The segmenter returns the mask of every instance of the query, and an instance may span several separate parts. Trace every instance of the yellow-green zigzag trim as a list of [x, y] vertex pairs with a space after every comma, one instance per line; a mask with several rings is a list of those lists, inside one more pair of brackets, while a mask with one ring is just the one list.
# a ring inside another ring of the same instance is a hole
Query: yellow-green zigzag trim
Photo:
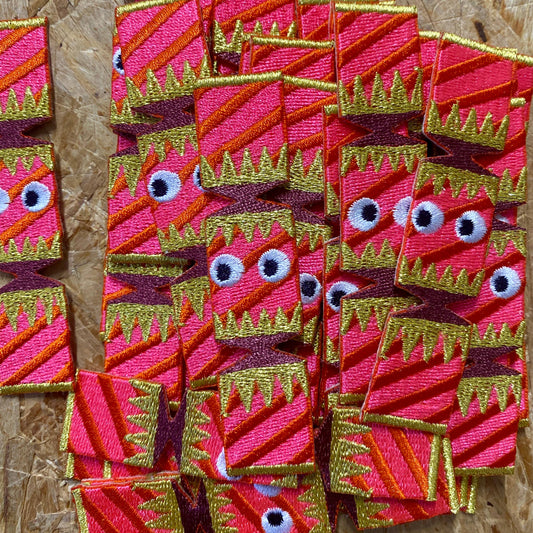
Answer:
[[257, 324], [255, 325], [248, 311], [244, 311], [239, 325], [234, 312], [230, 309], [225, 315], [225, 325], [219, 313], [213, 312], [214, 327], [216, 338], [220, 340], [236, 338], [244, 338], [253, 336], [272, 335], [283, 332], [298, 334], [302, 333], [302, 304], [300, 301], [294, 309], [292, 317], [289, 321], [286, 311], [279, 306], [273, 318], [265, 308], [261, 310]]
[[350, 168], [351, 163], [355, 158], [359, 172], [366, 172], [369, 161], [372, 161], [375, 173], [380, 173], [384, 160], [388, 160], [393, 170], [397, 171], [401, 164], [404, 164], [410, 174], [414, 171], [416, 163], [422, 158], [426, 156], [427, 150], [426, 145], [422, 144], [418, 145], [390, 146], [343, 146], [342, 151], [341, 176], [345, 176]]
[[157, 427], [160, 397], [162, 386], [159, 384], [137, 380], [131, 380], [130, 383], [135, 389], [141, 393], [137, 396], [129, 399], [130, 403], [143, 412], [140, 414], [126, 416], [129, 422], [138, 426], [144, 430], [134, 433], [130, 433], [125, 436], [125, 440], [136, 445], [144, 450], [131, 457], [125, 459], [124, 463], [139, 467], [152, 467], [154, 458], [155, 442]]
[[383, 337], [380, 353], [381, 357], [387, 358], [387, 352], [401, 330], [402, 348], [405, 362], [409, 360], [415, 347], [422, 341], [424, 361], [428, 362], [434, 354], [434, 350], [440, 338], [443, 342], [444, 362], [449, 363], [454, 355], [456, 344], [460, 345], [462, 358], [466, 359], [469, 349], [471, 330], [471, 326], [458, 325], [447, 323], [441, 323], [420, 319], [391, 317]]
[[458, 275], [454, 277], [452, 265], [448, 265], [439, 280], [435, 263], [431, 263], [424, 274], [422, 259], [417, 257], [411, 270], [407, 257], [403, 256], [400, 261], [400, 267], [398, 275], [398, 280], [401, 285], [412, 285], [434, 289], [456, 294], [462, 294], [473, 297], [479, 293], [484, 277], [484, 271], [480, 271], [475, 275], [474, 279], [470, 282], [468, 272], [465, 268], [461, 269]]
[[289, 404], [294, 400], [294, 379], [301, 385], [305, 395], [309, 397], [309, 386], [306, 369], [304, 362], [297, 362], [277, 365], [269, 367], [252, 368], [224, 374], [219, 377], [219, 385], [221, 408], [224, 416], [228, 416], [227, 410], [230, 396], [234, 385], [247, 412], [250, 412], [256, 386], [263, 397], [266, 406], [270, 406], [272, 402], [273, 392], [276, 379], [279, 381]]

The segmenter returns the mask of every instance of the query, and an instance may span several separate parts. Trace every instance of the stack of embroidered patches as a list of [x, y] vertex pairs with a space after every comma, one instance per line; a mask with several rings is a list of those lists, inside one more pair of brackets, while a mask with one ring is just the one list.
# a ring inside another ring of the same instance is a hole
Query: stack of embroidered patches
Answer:
[[461, 511], [474, 513], [478, 477], [513, 472], [518, 427], [527, 423], [527, 384], [524, 342], [525, 233], [517, 224], [517, 207], [525, 202], [526, 169], [525, 139], [533, 81], [533, 61], [511, 50], [488, 47], [453, 36], [418, 32], [416, 9], [384, 3], [272, 0], [151, 0], [118, 8], [114, 40], [111, 120], [119, 143], [109, 165], [109, 230], [102, 322], [106, 373], [79, 372], [68, 406], [62, 446], [69, 454], [69, 476], [82, 482], [74, 491], [81, 531], [326, 533], [336, 530], [339, 511], [348, 513], [360, 529], [394, 525]]
[[0, 269], [10, 280], [0, 288], [0, 394], [71, 390], [74, 373], [70, 349], [70, 339], [64, 285], [39, 272], [62, 258], [62, 229], [58, 206], [58, 195], [54, 172], [54, 155], [52, 146], [49, 142], [25, 135], [28, 131], [50, 120], [52, 116], [52, 92], [48, 56], [46, 19], [35, 19], [0, 22]]

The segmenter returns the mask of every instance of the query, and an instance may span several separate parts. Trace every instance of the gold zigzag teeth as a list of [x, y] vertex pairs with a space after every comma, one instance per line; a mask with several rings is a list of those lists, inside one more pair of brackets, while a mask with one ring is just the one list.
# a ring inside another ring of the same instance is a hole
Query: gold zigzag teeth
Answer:
[[472, 143], [491, 147], [499, 150], [503, 149], [506, 141], [509, 124], [509, 115], [505, 116], [496, 133], [496, 125], [490, 112], [488, 112], [483, 121], [481, 128], [478, 127], [478, 120], [476, 108], [472, 108], [469, 112], [466, 120], [463, 125], [461, 118], [459, 104], [455, 103], [445, 121], [443, 122], [436, 102], [432, 101], [430, 107], [426, 124], [427, 133], [445, 136]]
[[303, 153], [299, 148], [292, 160], [289, 170], [289, 181], [287, 188], [291, 190], [299, 190], [316, 193], [324, 194], [324, 168], [323, 153], [322, 148], [318, 150], [310, 166], [306, 170], [303, 163]]
[[385, 90], [382, 77], [379, 73], [375, 73], [370, 101], [367, 96], [361, 76], [356, 76], [353, 83], [352, 96], [343, 83], [339, 82], [338, 96], [342, 116], [368, 114], [396, 114], [422, 110], [423, 101], [422, 86], [422, 69], [415, 69], [419, 72], [410, 98], [399, 71], [395, 71], [392, 85], [389, 91]]
[[112, 328], [118, 318], [124, 337], [128, 343], [131, 341], [133, 330], [136, 324], [140, 327], [144, 341], [148, 340], [152, 326], [155, 320], [158, 326], [162, 341], [166, 342], [168, 335], [168, 329], [170, 320], [173, 314], [171, 305], [151, 305], [127, 303], [120, 303], [116, 304], [109, 304], [106, 311], [105, 338], [109, 342]]
[[185, 533], [182, 523], [180, 510], [172, 483], [171, 479], [156, 479], [148, 482], [138, 482], [133, 485], [134, 490], [145, 490], [154, 491], [161, 494], [150, 500], [144, 501], [137, 507], [141, 510], [145, 510], [152, 511], [158, 517], [145, 522], [146, 528], [155, 529], [169, 530], [175, 533]]
[[154, 383], [132, 379], [129, 383], [141, 393], [137, 396], [129, 399], [130, 403], [139, 409], [143, 413], [126, 416], [129, 422], [139, 427], [142, 431], [127, 434], [124, 438], [126, 441], [134, 444], [144, 450], [131, 457], [125, 459], [125, 463], [131, 465], [141, 467], [152, 467], [153, 463], [159, 406], [159, 401], [161, 390], [161, 385]]
[[525, 230], [517, 230], [502, 231], [494, 230], [490, 233], [489, 243], [493, 245], [498, 255], [502, 256], [505, 252], [510, 242], [513, 243], [514, 246], [525, 258], [527, 254], [527, 234]]
[[341, 309], [341, 335], [346, 335], [351, 326], [354, 315], [357, 316], [357, 321], [362, 332], [366, 331], [371, 317], [375, 316], [379, 330], [383, 331], [387, 317], [391, 311], [398, 311], [403, 310], [417, 303], [417, 299], [408, 297], [404, 298], [398, 297], [385, 298], [343, 299]]
[[207, 450], [199, 448], [197, 445], [203, 441], [211, 438], [211, 434], [207, 430], [202, 427], [210, 423], [210, 418], [200, 408], [214, 393], [210, 391], [193, 391], [189, 390], [187, 393], [186, 403], [185, 426], [183, 436], [183, 443], [182, 458], [180, 467], [184, 474], [206, 478], [206, 475], [196, 463], [196, 462], [210, 459], [210, 454]]
[[325, 498], [325, 494], [321, 478], [319, 474], [316, 473], [305, 476], [302, 481], [302, 487], [309, 485], [309, 489], [296, 498], [300, 502], [308, 504], [303, 511], [303, 515], [316, 521], [315, 525], [310, 528], [309, 533], [329, 533], [326, 525], [327, 521], [327, 508]]
[[525, 203], [527, 199], [527, 180], [528, 176], [527, 167], [523, 167], [523, 168], [518, 175], [518, 180], [514, 180], [508, 168], [504, 171], [500, 180], [498, 195], [498, 202], [516, 202]]
[[45, 165], [50, 171], [54, 171], [53, 149], [51, 144], [40, 144], [22, 148], [12, 148], [0, 149], [0, 160], [8, 169], [11, 175], [15, 175], [19, 169], [17, 169], [19, 162], [27, 172], [32, 169], [35, 159], [39, 159], [41, 163]]
[[334, 190], [332, 185], [328, 182], [326, 185], [326, 205], [327, 215], [331, 216], [335, 216], [340, 215], [340, 202], [339, 198]]
[[355, 461], [355, 456], [367, 454], [371, 451], [367, 446], [353, 441], [348, 438], [356, 435], [370, 433], [371, 429], [367, 426], [350, 422], [348, 419], [352, 418], [355, 414], [355, 410], [343, 408], [333, 408], [332, 445], [330, 462], [331, 476], [331, 483], [333, 491], [348, 494], [352, 494], [356, 496], [367, 497], [371, 496], [373, 490], [364, 491], [345, 480], [355, 476], [360, 476], [372, 472], [372, 468], [368, 466], [360, 464]]
[[397, 257], [388, 239], [384, 239], [379, 254], [376, 253], [375, 245], [371, 242], [367, 243], [363, 252], [360, 257], [353, 251], [347, 243], [341, 242], [341, 260], [342, 268], [348, 270], [352, 270], [364, 268], [395, 268], [397, 264]]
[[332, 363], [336, 363], [340, 361], [340, 356], [338, 344], [338, 339], [333, 339], [326, 335], [325, 356], [327, 362]]
[[146, 75], [146, 83], [145, 94], [136, 86], [132, 79], [126, 77], [126, 84], [130, 106], [137, 107], [156, 102], [174, 99], [183, 96], [192, 94], [196, 86], [199, 79], [210, 77], [210, 71], [208, 58], [204, 56], [201, 61], [199, 74], [198, 77], [186, 59], [183, 64], [183, 74], [181, 80], [178, 79], [171, 64], [167, 65], [164, 88], [160, 83], [152, 70], [148, 69]]
[[111, 193], [122, 171], [132, 198], [136, 193], [137, 187], [141, 174], [142, 163], [138, 155], [123, 155], [110, 157], [108, 167], [109, 181], [108, 192]]
[[483, 187], [493, 204], [496, 204], [498, 197], [498, 189], [499, 179], [495, 176], [480, 175], [469, 171], [432, 163], [428, 161], [424, 161], [420, 166], [417, 173], [415, 188], [418, 189], [422, 188], [429, 180], [433, 181], [434, 194], [438, 195], [444, 191], [447, 183], [451, 189], [453, 197], [458, 197], [462, 190], [466, 188], [468, 198], [471, 199], [475, 197]]
[[291, 321], [283, 309], [279, 306], [273, 318], [265, 308], [261, 310], [257, 324], [255, 326], [249, 311], [244, 311], [242, 317], [240, 324], [238, 324], [235, 314], [231, 309], [225, 313], [225, 323], [218, 313], [213, 312], [214, 325], [216, 336], [218, 340], [237, 338], [244, 338], [254, 336], [271, 335], [283, 332], [298, 334], [302, 333], [302, 305], [300, 301], [294, 309]]
[[180, 232], [173, 223], [168, 226], [168, 237], [160, 228], [158, 231], [158, 238], [163, 252], [166, 253], [184, 249], [185, 248], [194, 246], [205, 245], [206, 240], [205, 233], [205, 222], [203, 219], [197, 231], [192, 227], [190, 223], [185, 224]]
[[295, 235], [295, 226], [291, 210], [287, 209], [281, 209], [275, 212], [271, 211], [255, 213], [241, 213], [233, 215], [213, 216], [208, 218], [206, 224], [206, 245], [209, 246], [215, 237], [220, 231], [224, 238], [227, 246], [232, 245], [238, 229], [243, 234], [248, 242], [253, 242], [255, 231], [258, 230], [264, 239], [268, 239], [276, 223], [293, 238]]
[[32, 93], [31, 87], [27, 86], [24, 93], [23, 102], [19, 104], [16, 93], [13, 88], [9, 89], [8, 96], [4, 109], [0, 104], [0, 121], [29, 119], [31, 118], [50, 117], [52, 113], [49, 95], [49, 85], [45, 84], [41, 91], [40, 98]]
[[23, 313], [27, 314], [27, 319], [30, 326], [34, 326], [39, 304], [44, 308], [47, 324], [51, 324], [53, 320], [53, 312], [54, 306], [58, 307], [60, 312], [63, 317], [67, 316], [65, 293], [63, 285], [58, 287], [50, 287], [39, 289], [7, 292], [0, 294], [0, 306], [4, 306], [2, 312], [5, 313], [11, 326], [14, 331], [18, 331], [18, 316]]
[[468, 272], [465, 268], [461, 269], [458, 275], [454, 277], [452, 265], [448, 265], [439, 280], [435, 263], [431, 263], [424, 274], [422, 259], [418, 256], [410, 270], [408, 258], [403, 256], [400, 262], [400, 267], [398, 280], [401, 285], [414, 285], [448, 292], [456, 294], [462, 294], [473, 297], [479, 293], [484, 277], [484, 271], [480, 271], [475, 275], [474, 279], [470, 282]]
[[120, 112], [116, 101], [112, 100], [110, 111], [110, 123], [113, 125], [118, 124], [148, 124], [158, 122], [157, 118], [133, 111], [129, 100], [126, 96], [122, 102], [122, 106]]
[[365, 172], [371, 160], [376, 173], [380, 172], [384, 161], [388, 160], [393, 170], [397, 171], [401, 163], [405, 165], [410, 174], [414, 171], [416, 163], [422, 158], [426, 156], [427, 148], [425, 145], [405, 145], [403, 146], [370, 146], [358, 147], [346, 146], [342, 148], [342, 156], [341, 173], [344, 177], [350, 168], [351, 163], [355, 158], [359, 172]]
[[[184, 297], [186, 297], [198, 318], [203, 322], [205, 303], [210, 296], [210, 285], [208, 276], [197, 277], [171, 286], [171, 291], [172, 297], [174, 304], [174, 314], [177, 321], [180, 320]], [[177, 322], [181, 325], [181, 322]]]
[[325, 252], [326, 258], [326, 272], [330, 272], [334, 267], [338, 260], [341, 252], [340, 244], [336, 243], [328, 243], [325, 248], [326, 254]]
[[386, 519], [377, 518], [376, 515], [391, 508], [389, 503], [380, 503], [356, 497], [355, 500], [357, 512], [358, 527], [366, 529], [373, 529], [392, 526], [394, 523], [392, 518]]
[[53, 237], [49, 243], [41, 236], [39, 236], [35, 245], [31, 243], [30, 237], [25, 238], [20, 249], [13, 239], [9, 240], [6, 246], [0, 246], [0, 262], [5, 263], [27, 261], [32, 261], [48, 259], [60, 259], [62, 255], [61, 236], [60, 230], [53, 235]]
[[405, 362], [409, 360], [415, 347], [422, 341], [424, 361], [428, 362], [434, 354], [435, 347], [441, 338], [443, 346], [444, 362], [448, 364], [454, 355], [457, 344], [460, 348], [463, 361], [467, 356], [470, 343], [471, 327], [446, 323], [438, 323], [422, 319], [402, 318], [392, 317], [389, 321], [383, 337], [380, 356], [386, 359], [389, 350], [401, 330], [402, 348]]
[[526, 325], [525, 320], [521, 321], [514, 334], [513, 333], [508, 323], [503, 323], [498, 333], [493, 323], [489, 323], [483, 335], [481, 335], [477, 324], [473, 324], [471, 343], [471, 348], [484, 347], [495, 347], [510, 346], [523, 347], [525, 340]]
[[294, 396], [294, 380], [300, 384], [306, 396], [309, 396], [309, 386], [305, 364], [302, 360], [302, 362], [282, 364], [269, 367], [252, 368], [219, 375], [220, 404], [224, 416], [229, 416], [227, 411], [230, 396], [234, 386], [240, 397], [246, 412], [250, 412], [254, 395], [257, 388], [262, 395], [266, 406], [272, 405], [273, 394], [276, 378], [279, 382], [289, 404], [293, 402]]
[[159, 162], [164, 162], [167, 157], [167, 148], [169, 143], [180, 156], [184, 156], [187, 140], [197, 152], [198, 146], [196, 134], [196, 124], [191, 125], [179, 127], [163, 131], [140, 136], [136, 137], [139, 150], [139, 154], [141, 162], [145, 161], [152, 148], [157, 156]]
[[213, 521], [214, 530], [218, 533], [239, 533], [237, 528], [228, 525], [229, 522], [235, 519], [236, 514], [227, 511], [228, 505], [232, 503], [232, 499], [223, 494], [232, 489], [232, 484], [223, 484], [217, 481], [206, 479], [205, 484], [210, 514]]
[[[263, 35], [280, 36], [279, 24], [275, 20], [272, 24], [270, 32], [264, 30], [261, 21], [256, 22], [253, 31], [249, 33], [244, 32], [243, 22], [237, 19], [233, 31], [229, 40], [222, 30], [218, 21], [214, 21], [213, 30], [213, 50], [215, 54], [227, 52], [241, 53], [243, 43], [248, 40], [252, 34]], [[292, 22], [287, 31], [287, 37], [297, 37], [297, 29], [296, 22]]]
[[319, 245], [322, 245], [331, 238], [332, 230], [330, 226], [310, 223], [295, 221], [294, 225], [295, 227], [296, 243], [299, 248], [307, 237], [309, 244], [309, 248], [311, 252], [315, 252]]
[[282, 181], [287, 181], [288, 177], [288, 149], [287, 144], [284, 144], [279, 153], [277, 164], [274, 163], [266, 145], [262, 150], [257, 169], [253, 162], [249, 148], [244, 148], [242, 160], [239, 171], [238, 171], [230, 153], [224, 150], [222, 164], [218, 177], [215, 170], [211, 166], [208, 161], [204, 156], [200, 156], [200, 168], [202, 179], [202, 185], [207, 188], [219, 186], [236, 185], [242, 185], [256, 183], [266, 183]]
[[462, 415], [467, 416], [469, 408], [473, 400], [474, 393], [476, 394], [479, 402], [481, 413], [485, 413], [487, 409], [491, 394], [493, 389], [496, 390], [499, 407], [502, 412], [507, 408], [509, 388], [511, 388], [514, 394], [516, 400], [516, 404], [520, 405], [522, 394], [522, 375], [499, 375], [501, 376], [482, 377], [464, 378], [460, 381], [457, 392], [457, 396]]

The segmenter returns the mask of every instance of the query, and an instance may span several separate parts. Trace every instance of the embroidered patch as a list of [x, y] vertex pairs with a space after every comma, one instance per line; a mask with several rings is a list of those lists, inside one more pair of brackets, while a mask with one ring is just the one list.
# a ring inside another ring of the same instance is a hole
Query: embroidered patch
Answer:
[[2, 346], [0, 361], [0, 394], [70, 390], [73, 377], [73, 371], [65, 289], [59, 282], [43, 275], [39, 272], [62, 258], [62, 231], [58, 205], [53, 146], [45, 141], [26, 135], [27, 131], [46, 122], [52, 117], [51, 96], [51, 82], [48, 58], [47, 24], [45, 19], [36, 18], [27, 20], [0, 22], [0, 174], [0, 269], [14, 278], [0, 289], [0, 342]]

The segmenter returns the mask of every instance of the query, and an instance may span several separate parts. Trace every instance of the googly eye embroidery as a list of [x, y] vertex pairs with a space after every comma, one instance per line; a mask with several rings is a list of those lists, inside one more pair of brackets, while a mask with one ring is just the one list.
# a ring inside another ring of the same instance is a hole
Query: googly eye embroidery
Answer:
[[510, 267], [501, 267], [494, 272], [490, 279], [490, 286], [491, 290], [496, 297], [507, 299], [512, 297], [517, 294], [521, 287], [521, 280], [518, 273]]
[[227, 473], [227, 469], [224, 451], [222, 451], [219, 455], [216, 462], [217, 469], [222, 477], [227, 480], [234, 481], [240, 480], [242, 476], [231, 476]]
[[33, 212], [38, 212], [44, 209], [49, 204], [51, 196], [49, 188], [45, 185], [39, 182], [31, 182], [24, 187], [21, 197], [24, 208], [28, 211]]
[[254, 484], [254, 488], [261, 494], [267, 497], [272, 498], [276, 497], [281, 493], [282, 489], [283, 488], [269, 485], [258, 484]]
[[368, 231], [374, 228], [378, 224], [380, 217], [380, 209], [378, 203], [369, 198], [361, 198], [353, 203], [349, 209], [348, 216], [350, 223], [355, 229], [362, 231]]
[[318, 299], [320, 295], [322, 290], [322, 286], [318, 279], [314, 276], [310, 274], [306, 273], [302, 273], [299, 278], [300, 284], [300, 290], [302, 303], [306, 304], [310, 304], [314, 302]]
[[444, 222], [444, 215], [440, 208], [432, 202], [428, 201], [424, 201], [419, 204], [413, 209], [411, 218], [414, 226], [417, 231], [424, 234], [430, 234], [434, 233], [440, 229]]
[[332, 310], [336, 312], [340, 311], [342, 297], [357, 292], [358, 288], [355, 284], [348, 282], [344, 281], [340, 281], [333, 284], [327, 293], [326, 298], [329, 305]]
[[268, 509], [262, 516], [261, 521], [262, 527], [265, 533], [288, 533], [291, 529], [293, 525], [293, 521], [289, 513], [279, 508]]
[[119, 50], [116, 50], [113, 56], [113, 67], [120, 75], [124, 75], [125, 73], [123, 64], [122, 60], [121, 49], [117, 49]]
[[290, 259], [288, 257], [284, 252], [275, 249], [271, 249], [262, 254], [258, 262], [259, 273], [264, 280], [268, 282], [276, 282], [280, 281], [286, 277], [290, 271], [291, 265]]
[[222, 254], [214, 259], [210, 267], [210, 275], [212, 280], [220, 287], [230, 287], [236, 284], [241, 278], [244, 271], [244, 265], [240, 259], [230, 254]]
[[8, 207], [10, 203], [10, 198], [7, 192], [4, 190], [0, 188], [0, 213], [3, 213]]
[[476, 211], [467, 211], [460, 216], [456, 221], [455, 229], [458, 238], [467, 243], [476, 243], [483, 239], [487, 231], [486, 225], [482, 216]]
[[203, 192], [205, 191], [201, 184], [200, 170], [200, 166], [198, 165], [197, 164], [193, 172], [193, 181], [195, 185], [199, 190]]
[[393, 210], [393, 217], [396, 223], [400, 226], [405, 227], [407, 222], [408, 216], [412, 201], [412, 196], [407, 196], [398, 201], [396, 205]]
[[173, 200], [179, 192], [181, 188], [181, 181], [178, 175], [169, 171], [163, 171], [156, 171], [151, 177], [149, 182], [148, 189], [150, 196], [158, 202], [167, 202]]

